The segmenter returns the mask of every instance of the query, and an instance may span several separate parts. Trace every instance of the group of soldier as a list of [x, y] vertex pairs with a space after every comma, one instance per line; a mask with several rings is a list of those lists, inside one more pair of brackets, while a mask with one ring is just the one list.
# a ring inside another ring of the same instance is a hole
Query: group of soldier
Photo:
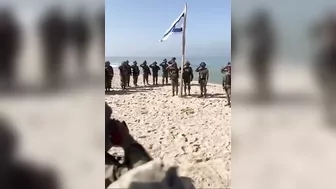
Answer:
[[[172, 90], [172, 96], [178, 95], [179, 77], [180, 72], [182, 73], [182, 77], [184, 88], [184, 95], [190, 95], [191, 83], [194, 78], [193, 70], [191, 66], [189, 61], [186, 61], [182, 69], [178, 67], [175, 56], [168, 62], [166, 58], [159, 65], [156, 61], [149, 65], [148, 65], [146, 60], [139, 66], [142, 68], [143, 78], [143, 84], [148, 86], [149, 84], [148, 80], [151, 74], [153, 81], [153, 85], [158, 85], [158, 81], [159, 71], [162, 70], [162, 85], [169, 85], [168, 80], [172, 81], [171, 82]], [[134, 86], [138, 86], [138, 78], [140, 74], [140, 69], [135, 60], [132, 65], [129, 65], [129, 60], [123, 62], [119, 67], [119, 70], [121, 82], [121, 87], [124, 91], [128, 87], [130, 87], [130, 79], [132, 75]], [[199, 73], [199, 81], [198, 81], [200, 85], [201, 97], [205, 97], [207, 93], [207, 85], [209, 77], [209, 72], [206, 65], [203, 61], [195, 71]], [[109, 91], [111, 87], [111, 82], [113, 78], [114, 73], [113, 69], [110, 65], [110, 61], [105, 63], [105, 75], [106, 73], [105, 82], [105, 90]]]

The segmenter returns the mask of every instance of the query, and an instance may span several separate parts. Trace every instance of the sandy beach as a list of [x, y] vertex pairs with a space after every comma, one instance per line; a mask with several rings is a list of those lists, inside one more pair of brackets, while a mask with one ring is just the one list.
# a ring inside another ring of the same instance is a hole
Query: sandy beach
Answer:
[[[171, 86], [150, 86], [144, 87], [142, 83], [142, 76], [139, 77], [139, 88], [130, 87], [126, 92], [120, 91], [120, 82], [119, 75], [115, 74], [112, 85], [114, 92], [105, 95], [105, 100], [113, 109], [113, 117], [121, 120], [125, 120], [129, 127], [132, 135], [144, 146], [155, 159], [162, 158], [165, 163], [178, 165], [180, 175], [191, 178], [194, 182], [195, 188], [225, 188], [231, 186], [231, 177], [230, 173], [231, 159], [231, 108], [224, 106], [227, 102], [224, 94], [221, 85], [213, 84], [208, 85], [209, 98], [199, 98], [200, 90], [196, 80], [192, 82], [191, 97], [180, 98], [176, 96], [172, 97]], [[161, 77], [158, 82], [161, 83]]]

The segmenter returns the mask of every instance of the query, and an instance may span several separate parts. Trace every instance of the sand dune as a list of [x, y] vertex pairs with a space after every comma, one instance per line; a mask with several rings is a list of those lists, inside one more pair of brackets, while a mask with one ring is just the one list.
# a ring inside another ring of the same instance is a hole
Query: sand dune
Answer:
[[[196, 188], [210, 187], [217, 188], [230, 187], [231, 141], [231, 108], [224, 106], [227, 102], [220, 85], [210, 84], [208, 86], [209, 97], [204, 99], [196, 97], [200, 94], [196, 80], [193, 84], [190, 97], [179, 98], [178, 96], [173, 97], [171, 91], [171, 86], [151, 86], [145, 87], [139, 82], [140, 87], [136, 88], [132, 87], [125, 92], [120, 91], [120, 80], [118, 74], [114, 78], [112, 86], [114, 91], [105, 95], [105, 100], [113, 109], [113, 117], [126, 121], [130, 129], [132, 135], [142, 144], [147, 148], [150, 154], [155, 158], [162, 158], [164, 162], [171, 164], [177, 164], [180, 168], [180, 175], [188, 177], [194, 180], [194, 184]], [[141, 75], [139, 81], [143, 81]]]

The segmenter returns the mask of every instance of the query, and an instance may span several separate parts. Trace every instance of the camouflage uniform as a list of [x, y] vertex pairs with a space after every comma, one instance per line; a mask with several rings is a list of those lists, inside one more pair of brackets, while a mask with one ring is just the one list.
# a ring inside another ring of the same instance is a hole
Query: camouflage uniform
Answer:
[[127, 78], [129, 74], [129, 70], [126, 64], [126, 62], [123, 62], [121, 66], [119, 66], [120, 75], [120, 79], [121, 87], [122, 89], [126, 89], [127, 83]]
[[229, 62], [227, 66], [226, 66], [221, 69], [221, 73], [223, 74], [223, 78], [222, 83], [223, 89], [224, 89], [228, 100], [228, 104], [226, 105], [231, 105], [231, 63]]
[[191, 85], [191, 81], [192, 81], [194, 76], [193, 75], [193, 70], [190, 66], [190, 63], [187, 61], [184, 68], [183, 69], [182, 76], [184, 84], [184, 92], [186, 96], [187, 92], [187, 87], [188, 89], [188, 95], [190, 95]]
[[202, 62], [199, 67], [194, 71], [199, 72], [199, 81], [201, 93], [201, 97], [206, 97], [207, 91], [206, 85], [207, 85], [208, 80], [209, 76], [209, 72], [207, 68], [205, 66], [207, 65], [203, 62]]
[[175, 94], [178, 95], [178, 82], [179, 74], [179, 70], [176, 63], [173, 63], [167, 67], [169, 73], [170, 79], [172, 83], [172, 95], [175, 96]]
[[105, 91], [110, 91], [111, 87], [112, 87], [111, 84], [114, 74], [114, 70], [113, 69], [110, 65], [110, 63], [108, 60], [105, 64]]
[[138, 65], [137, 67], [137, 63], [138, 62], [134, 61], [132, 66], [131, 67], [132, 71], [133, 81], [134, 86], [139, 86], [137, 85], [138, 79], [139, 74], [140, 76], [140, 71]]
[[162, 77], [162, 84], [164, 85], [165, 83], [168, 84], [168, 73], [167, 68], [168, 66], [167, 61], [165, 58], [162, 63], [160, 65], [162, 68], [162, 74], [163, 72]]
[[157, 66], [157, 62], [152, 62], [154, 63], [149, 66], [152, 70], [153, 81], [153, 85], [158, 85], [158, 73], [160, 69], [160, 68], [161, 67]]
[[130, 78], [132, 74], [132, 69], [130, 65], [129, 66], [129, 62], [130, 61], [126, 60], [126, 67], [128, 71], [128, 73], [126, 79], [126, 86], [129, 87], [130, 87]]
[[151, 75], [150, 69], [147, 64], [147, 61], [144, 61], [140, 66], [143, 70], [143, 84], [146, 85], [146, 84], [149, 85], [148, 79], [149, 75]]

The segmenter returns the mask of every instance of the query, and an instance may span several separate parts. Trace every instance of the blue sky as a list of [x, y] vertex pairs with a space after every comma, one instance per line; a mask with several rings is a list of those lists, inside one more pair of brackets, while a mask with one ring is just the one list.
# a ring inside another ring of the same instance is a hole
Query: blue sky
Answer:
[[181, 35], [172, 35], [168, 40], [163, 43], [159, 42], [165, 32], [176, 18], [180, 15], [184, 7], [184, 2], [188, 3], [186, 39], [186, 56], [226, 56], [230, 55], [231, 31], [231, 0], [173, 0], [168, 1], [156, 0], [105, 0], [105, 56], [138, 56], [181, 56]]

